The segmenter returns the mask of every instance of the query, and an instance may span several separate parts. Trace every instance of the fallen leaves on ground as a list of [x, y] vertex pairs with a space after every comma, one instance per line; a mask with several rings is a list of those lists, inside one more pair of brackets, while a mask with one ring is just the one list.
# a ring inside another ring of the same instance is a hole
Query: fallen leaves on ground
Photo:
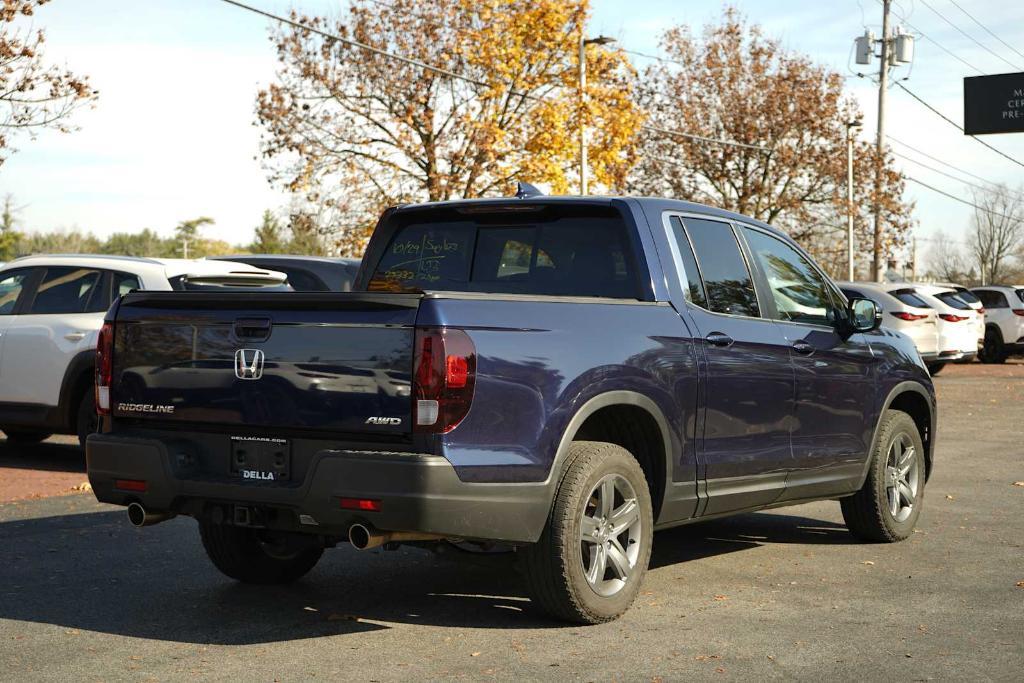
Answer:
[[862, 564], [870, 566], [874, 566], [875, 562], [874, 561], [866, 560], [868, 561], [863, 561]]
[[1024, 481], [1017, 481], [1012, 483], [1012, 485], [1016, 487], [1024, 487]]
[[87, 481], [71, 487], [70, 491], [81, 492], [91, 492], [92, 488], [91, 484]]

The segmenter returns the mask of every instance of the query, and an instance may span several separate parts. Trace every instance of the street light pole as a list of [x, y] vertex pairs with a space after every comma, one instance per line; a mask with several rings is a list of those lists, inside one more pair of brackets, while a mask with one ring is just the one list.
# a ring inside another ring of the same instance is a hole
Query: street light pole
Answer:
[[853, 166], [853, 149], [854, 133], [860, 129], [862, 123], [858, 120], [847, 121], [846, 127], [847, 147], [847, 252], [848, 271], [847, 278], [851, 282], [855, 280], [854, 265], [854, 211]]
[[601, 35], [595, 38], [587, 39], [581, 30], [579, 45], [579, 72], [578, 76], [579, 96], [579, 159], [580, 195], [586, 195], [588, 191], [587, 169], [588, 165], [587, 156], [585, 115], [586, 91], [586, 46], [592, 44], [603, 45], [615, 42], [614, 38]]

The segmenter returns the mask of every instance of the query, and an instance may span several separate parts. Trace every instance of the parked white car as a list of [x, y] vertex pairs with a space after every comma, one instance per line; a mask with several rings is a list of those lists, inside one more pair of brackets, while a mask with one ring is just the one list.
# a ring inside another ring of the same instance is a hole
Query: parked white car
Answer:
[[839, 282], [839, 287], [847, 298], [857, 297], [870, 299], [876, 303], [883, 312], [882, 326], [902, 332], [911, 338], [925, 363], [934, 363], [939, 357], [939, 338], [937, 320], [937, 312], [918, 296], [911, 287], [893, 289], [887, 284], [867, 282]]
[[1024, 354], [1024, 284], [1014, 286], [984, 286], [971, 290], [986, 307], [986, 333], [983, 347], [979, 358], [986, 363], [1002, 363], [1011, 355]]
[[230, 262], [87, 255], [47, 255], [19, 258], [0, 267], [0, 428], [10, 441], [37, 442], [54, 433], [77, 434], [81, 443], [95, 429], [95, 415], [93, 389], [94, 361], [97, 336], [106, 311], [118, 296], [134, 289], [155, 290], [217, 290], [247, 288], [287, 288], [285, 274]]
[[[956, 361], [969, 361], [977, 355], [978, 343], [975, 325], [976, 313], [960, 301], [966, 309], [951, 306], [938, 298], [923, 292], [914, 284], [913, 289], [916, 295], [937, 312], [937, 325], [939, 337], [939, 355], [935, 361], [927, 363], [929, 371], [934, 375], [941, 371], [946, 363]], [[902, 287], [909, 287], [905, 283]]]
[[986, 311], [981, 301], [966, 288], [956, 284], [915, 284], [914, 287], [919, 291], [937, 298], [947, 305], [962, 311], [971, 310], [975, 314], [969, 324], [974, 328], [977, 339], [975, 353], [980, 350], [984, 342], [985, 332], [985, 319]]

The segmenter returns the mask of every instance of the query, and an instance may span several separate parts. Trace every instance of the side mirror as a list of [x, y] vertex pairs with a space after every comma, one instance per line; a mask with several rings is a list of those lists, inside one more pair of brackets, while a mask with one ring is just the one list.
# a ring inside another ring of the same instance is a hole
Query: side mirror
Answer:
[[863, 298], [854, 298], [849, 301], [848, 316], [848, 323], [849, 327], [852, 332], [868, 332], [878, 328], [882, 320], [882, 312], [875, 302], [869, 299]]

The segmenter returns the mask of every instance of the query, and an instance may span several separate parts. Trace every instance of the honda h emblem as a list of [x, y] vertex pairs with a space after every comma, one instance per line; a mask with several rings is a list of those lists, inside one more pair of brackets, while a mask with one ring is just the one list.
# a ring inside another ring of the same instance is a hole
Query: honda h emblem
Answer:
[[262, 377], [264, 365], [264, 352], [257, 349], [238, 349], [235, 354], [235, 374], [237, 378], [245, 380], [257, 380]]

